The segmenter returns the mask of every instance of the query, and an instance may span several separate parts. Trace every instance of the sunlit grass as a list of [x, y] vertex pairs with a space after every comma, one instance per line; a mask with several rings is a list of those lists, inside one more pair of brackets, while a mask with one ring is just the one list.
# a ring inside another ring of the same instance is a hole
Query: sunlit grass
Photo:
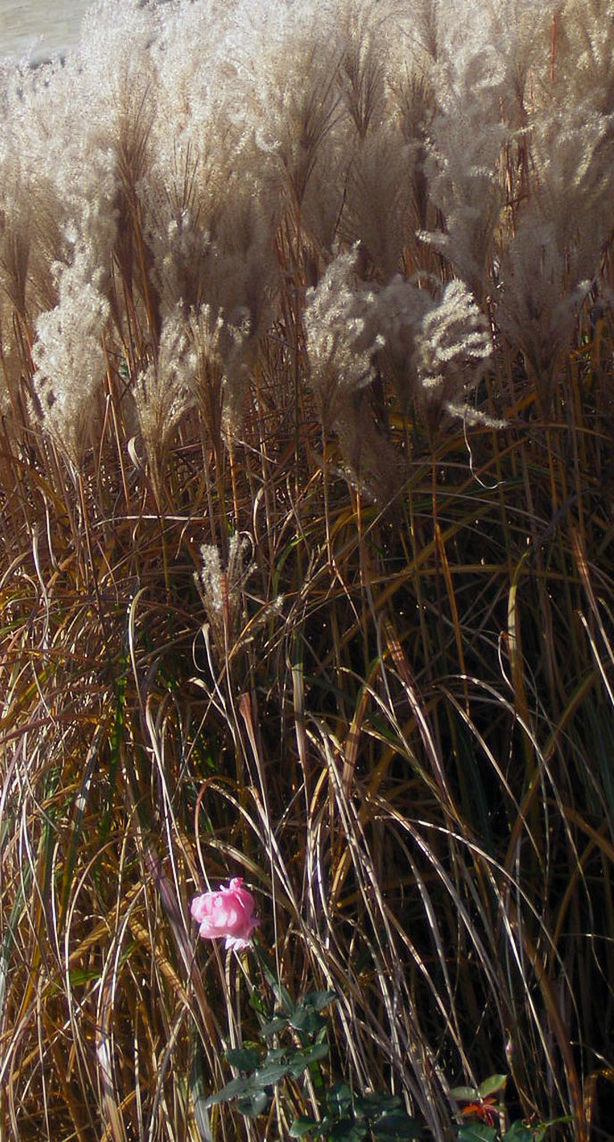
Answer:
[[[586, 1137], [607, 1079], [610, 1031], [612, 788], [610, 773], [611, 655], [602, 505], [593, 481], [563, 459], [570, 439], [566, 425], [530, 423], [493, 436], [481, 429], [472, 441], [473, 474], [463, 439], [441, 441], [439, 456], [417, 455], [394, 515], [382, 517], [329, 469], [325, 504], [322, 469], [280, 465], [260, 489], [261, 535], [252, 526], [253, 449], [235, 475], [235, 527], [251, 535], [254, 566], [218, 644], [212, 636], [193, 577], [206, 518], [201, 508], [166, 514], [146, 511], [147, 483], [110, 520], [101, 513], [94, 482], [62, 501], [63, 526], [10, 561], [3, 583], [3, 1112], [15, 1137], [97, 1137], [104, 1122], [108, 1138], [198, 1136], [190, 1089], [196, 1073], [206, 1093], [222, 1084], [221, 1050], [250, 1036], [251, 1019], [233, 962], [198, 948], [187, 902], [201, 884], [243, 873], [258, 896], [264, 944], [273, 948], [282, 978], [295, 993], [322, 986], [337, 991], [335, 1064], [358, 1084], [403, 1092], [437, 1138], [451, 1118], [446, 1086], [508, 1069], [518, 1110], [544, 1118], [570, 1112], [573, 1137]], [[34, 498], [46, 481], [25, 468], [20, 487]], [[230, 1138], [240, 1128], [217, 1114], [215, 1130]], [[282, 595], [283, 605], [260, 623], [264, 603]], [[581, 446], [599, 448], [600, 433], [592, 429]], [[252, 1136], [284, 1136], [279, 1122]], [[576, 494], [561, 513], [566, 481]], [[40, 505], [53, 519], [58, 495]]]
[[[213, 292], [212, 310], [191, 309], [183, 331], [195, 356], [195, 397], [180, 407], [169, 398], [174, 354], [162, 376], [163, 295], [140, 195], [143, 183], [162, 177], [151, 156], [147, 117], [136, 93], [116, 109], [117, 239], [109, 254], [104, 380], [74, 438], [64, 439], [44, 412], [33, 352], [37, 316], [59, 303], [49, 266], [60, 256], [61, 239], [45, 218], [46, 184], [36, 186], [40, 225], [26, 270], [16, 242], [3, 244], [2, 365], [5, 382], [0, 460], [0, 1131], [17, 1140], [283, 1140], [294, 1113], [314, 1113], [318, 1098], [311, 1087], [287, 1081], [262, 1117], [246, 1121], [230, 1105], [203, 1109], [203, 1100], [230, 1079], [223, 1051], [257, 1039], [259, 1024], [249, 989], [268, 987], [253, 961], [198, 940], [189, 901], [206, 887], [243, 875], [258, 903], [261, 945], [294, 999], [314, 989], [333, 990], [330, 1057], [322, 1063], [322, 1081], [398, 1094], [436, 1141], [452, 1138], [459, 1114], [450, 1088], [506, 1073], [509, 1116], [537, 1123], [563, 1117], [549, 1137], [601, 1142], [611, 1136], [614, 1007], [613, 540], [611, 265], [608, 239], [592, 286], [601, 308], [579, 305], [570, 342], [553, 356], [553, 374], [536, 374], [525, 348], [498, 327], [495, 263], [487, 270], [494, 299], [474, 287], [493, 332], [493, 354], [472, 393], [482, 416], [464, 422], [418, 392], [405, 393], [389, 359], [337, 407], [339, 377], [324, 394], [313, 391], [305, 323], [306, 290], [354, 239], [360, 203], [336, 204], [328, 247], [301, 200], [330, 126], [310, 103], [313, 153], [294, 169], [288, 156], [263, 249], [263, 281], [240, 369], [232, 355], [241, 338], [215, 319], [231, 261], [249, 295], [258, 263], [241, 264], [241, 240], [254, 224], [247, 196], [234, 220], [219, 209], [223, 271], [182, 266], [195, 308]], [[428, 279], [435, 296], [456, 274], [456, 263], [414, 237], [439, 211], [414, 170], [410, 214], [357, 269], [356, 298], [388, 284], [383, 266], [401, 242], [399, 272]], [[512, 231], [532, 171], [518, 138], [508, 149], [500, 232]], [[191, 210], [202, 188], [189, 149], [182, 178], [167, 192]], [[362, 143], [363, 115], [357, 86], [351, 112]], [[361, 78], [378, 88], [372, 57]]]

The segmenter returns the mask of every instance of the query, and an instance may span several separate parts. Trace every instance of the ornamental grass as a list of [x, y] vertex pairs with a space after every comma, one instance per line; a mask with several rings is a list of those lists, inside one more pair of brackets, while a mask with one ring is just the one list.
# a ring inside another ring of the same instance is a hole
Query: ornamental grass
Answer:
[[610, 0], [468, 3], [381, 1], [108, 3], [91, 10], [78, 49], [43, 67], [3, 61], [0, 140], [0, 1134], [17, 1142], [283, 1141], [295, 1114], [313, 1112], [314, 1088], [287, 1078], [265, 1113], [245, 1119], [233, 1105], [202, 1105], [233, 1076], [223, 1053], [254, 1042], [260, 1024], [247, 987], [265, 986], [246, 953], [199, 941], [189, 902], [241, 876], [257, 902], [259, 943], [291, 996], [332, 992], [329, 1055], [318, 1063], [319, 1082], [396, 1095], [436, 1142], [454, 1138], [461, 1125], [452, 1089], [505, 1073], [508, 1117], [535, 1125], [555, 1120], [547, 1139], [607, 1142], [614, 1122], [614, 414], [613, 359], [614, 8]]

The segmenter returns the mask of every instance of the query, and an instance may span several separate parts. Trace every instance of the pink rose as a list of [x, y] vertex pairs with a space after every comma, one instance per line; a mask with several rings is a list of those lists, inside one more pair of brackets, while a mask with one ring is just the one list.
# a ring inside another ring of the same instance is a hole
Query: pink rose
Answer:
[[225, 938], [225, 947], [239, 950], [248, 947], [253, 932], [258, 923], [253, 895], [243, 886], [243, 878], [238, 877], [231, 880], [228, 888], [221, 887], [218, 892], [208, 892], [193, 899], [190, 908], [192, 917], [200, 924], [199, 936], [206, 939]]

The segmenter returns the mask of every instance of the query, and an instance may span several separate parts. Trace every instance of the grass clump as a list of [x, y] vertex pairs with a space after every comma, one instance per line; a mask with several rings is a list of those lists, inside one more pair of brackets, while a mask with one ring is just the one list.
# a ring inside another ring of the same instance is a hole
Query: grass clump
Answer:
[[[94, 7], [73, 55], [34, 71], [6, 63], [2, 75], [0, 242], [1, 435], [0, 446], [0, 832], [0, 1122], [13, 1139], [285, 1139], [294, 1119], [318, 1123], [324, 1090], [350, 1092], [331, 1113], [389, 1107], [439, 1142], [465, 1129], [458, 1090], [479, 1092], [506, 1074], [506, 1115], [528, 1132], [552, 1120], [549, 1137], [598, 1142], [611, 1136], [613, 1007], [612, 530], [612, 3], [577, 0], [538, 9], [494, 3], [458, 37], [451, 6], [389, 2], [266, 6], [178, 1]], [[202, 888], [242, 875], [258, 900], [260, 949], [269, 948], [271, 978], [293, 998], [333, 994], [326, 1051], [248, 1119], [215, 1095], [231, 1078], [226, 1060], [252, 1049], [263, 1026], [251, 961], [198, 942], [189, 902]]]

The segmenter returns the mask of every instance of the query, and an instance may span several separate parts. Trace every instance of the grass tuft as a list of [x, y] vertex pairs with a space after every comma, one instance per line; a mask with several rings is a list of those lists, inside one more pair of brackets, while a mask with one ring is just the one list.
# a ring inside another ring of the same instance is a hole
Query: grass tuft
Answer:
[[[574, 1], [530, 15], [495, 9], [466, 49], [456, 43], [444, 6], [408, 16], [393, 5], [346, 4], [338, 23], [317, 6], [271, 13], [176, 2], [167, 9], [133, 3], [93, 14], [75, 58], [31, 75], [17, 68], [3, 76], [0, 352], [0, 1131], [19, 1142], [285, 1139], [296, 1116], [318, 1114], [320, 1084], [397, 1095], [436, 1142], [455, 1137], [462, 1124], [453, 1090], [506, 1074], [509, 1121], [556, 1122], [547, 1137], [599, 1142], [611, 1136], [614, 1009], [613, 553], [611, 227], [611, 5]], [[223, 1053], [256, 1042], [262, 1021], [255, 996], [270, 990], [272, 973], [292, 997], [331, 991], [330, 1053], [304, 1082], [288, 1079], [262, 1115], [244, 1119], [234, 1105], [206, 1101], [232, 1078]], [[233, 876], [244, 876], [257, 900], [262, 963], [197, 940], [189, 900]], [[204, 19], [208, 29], [207, 84], [199, 55]], [[562, 187], [577, 211], [572, 226]]]

